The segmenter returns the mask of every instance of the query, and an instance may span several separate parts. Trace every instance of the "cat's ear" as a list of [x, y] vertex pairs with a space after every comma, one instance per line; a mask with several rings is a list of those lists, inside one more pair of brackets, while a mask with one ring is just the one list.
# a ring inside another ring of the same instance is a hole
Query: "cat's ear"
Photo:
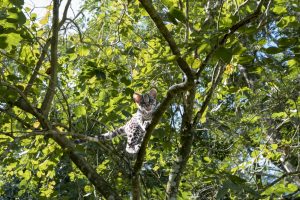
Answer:
[[154, 88], [152, 88], [149, 93], [149, 95], [156, 99], [157, 94], [157, 90]]
[[139, 104], [142, 98], [142, 95], [138, 94], [139, 93], [134, 93], [133, 96], [134, 101]]

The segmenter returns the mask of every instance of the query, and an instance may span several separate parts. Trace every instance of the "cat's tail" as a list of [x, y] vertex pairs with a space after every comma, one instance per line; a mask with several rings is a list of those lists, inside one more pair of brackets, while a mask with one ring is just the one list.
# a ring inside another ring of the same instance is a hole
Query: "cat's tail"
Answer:
[[119, 127], [121, 128], [118, 128], [115, 130], [114, 131], [99, 135], [98, 138], [98, 139], [103, 141], [104, 140], [110, 140], [115, 137], [119, 135], [123, 135], [125, 134], [125, 130], [124, 127]]

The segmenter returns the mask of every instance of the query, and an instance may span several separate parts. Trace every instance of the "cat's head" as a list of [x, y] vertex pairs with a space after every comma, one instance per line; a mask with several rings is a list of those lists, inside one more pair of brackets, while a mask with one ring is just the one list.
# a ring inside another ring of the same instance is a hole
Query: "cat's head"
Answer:
[[156, 89], [152, 88], [149, 92], [150, 93], [142, 94], [134, 93], [133, 96], [134, 101], [137, 103], [139, 109], [143, 112], [149, 113], [154, 111], [156, 107], [156, 99], [157, 93]]

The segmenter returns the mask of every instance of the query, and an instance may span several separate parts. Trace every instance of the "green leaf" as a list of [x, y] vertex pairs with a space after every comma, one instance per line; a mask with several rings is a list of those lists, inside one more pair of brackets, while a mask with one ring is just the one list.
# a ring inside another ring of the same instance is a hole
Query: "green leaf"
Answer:
[[262, 46], [266, 44], [267, 42], [267, 40], [265, 39], [261, 39], [256, 43], [261, 46]]
[[298, 190], [298, 186], [294, 184], [290, 183], [289, 185], [288, 183], [288, 191], [292, 193], [292, 192], [296, 192]]
[[274, 119], [278, 119], [278, 118], [282, 119], [287, 117], [287, 114], [284, 112], [277, 112], [279, 113], [274, 113], [270, 116]]
[[211, 159], [209, 157], [205, 157], [203, 158], [205, 162], [210, 163], [211, 163]]
[[274, 13], [279, 15], [282, 14], [287, 13], [287, 11], [286, 7], [280, 6], [275, 6], [272, 10]]
[[18, 191], [18, 196], [21, 196], [27, 191], [24, 189]]
[[295, 44], [297, 44], [298, 39], [296, 38], [280, 38], [278, 41], [279, 48], [280, 47], [289, 47]]
[[90, 51], [89, 50], [87, 47], [83, 46], [84, 47], [79, 47], [78, 50], [78, 54], [81, 56], [88, 56]]
[[266, 53], [271, 54], [276, 54], [282, 52], [282, 49], [277, 47], [270, 47], [265, 49]]
[[84, 191], [88, 193], [88, 192], [92, 192], [93, 191], [93, 187], [89, 186], [91, 185], [87, 185], [84, 187]]
[[23, 12], [16, 8], [10, 8], [8, 12], [7, 22], [12, 23], [16, 23], [20, 25], [21, 25], [25, 24], [26, 20], [26, 18]]
[[206, 50], [211, 46], [206, 42], [203, 43], [198, 47], [197, 52], [199, 54], [205, 50]]
[[247, 55], [245, 56], [239, 56], [238, 59], [238, 63], [242, 64], [246, 64], [252, 62], [254, 58], [251, 56]]
[[4, 34], [0, 35], [0, 48], [2, 49], [11, 50], [12, 46], [17, 46], [20, 42], [22, 40], [22, 36], [21, 38], [20, 34], [14, 33], [10, 33], [8, 34]]
[[37, 172], [37, 177], [41, 178], [44, 174], [44, 172], [40, 171]]
[[17, 7], [19, 8], [23, 8], [22, 7], [24, 4], [24, 0], [8, 0]]
[[296, 20], [297, 20], [295, 16], [284, 16], [286, 17], [282, 17], [280, 21], [277, 23], [278, 27], [284, 28], [288, 26], [290, 23], [296, 22]]
[[216, 55], [217, 59], [219, 59], [226, 63], [230, 63], [232, 56], [232, 52], [231, 50], [224, 47], [220, 47], [220, 49], [219, 47], [215, 53], [215, 57]]
[[260, 154], [260, 151], [254, 150], [253, 152], [252, 150], [251, 157], [257, 159]]
[[31, 177], [31, 172], [28, 170], [26, 170], [23, 174], [23, 176], [25, 180], [29, 180]]
[[79, 106], [77, 106], [74, 110], [75, 115], [78, 117], [85, 115], [86, 115], [86, 111], [85, 106], [81, 105]]
[[243, 46], [243, 45], [239, 43], [233, 50], [232, 53], [234, 55], [240, 55], [246, 51], [247, 49], [247, 48]]
[[276, 150], [278, 148], [278, 144], [271, 144], [271, 148], [274, 150]]
[[296, 59], [292, 59], [287, 61], [287, 65], [291, 68], [297, 67], [298, 65], [298, 63]]
[[156, 166], [152, 169], [155, 171], [157, 171], [159, 168], [159, 166]]
[[176, 3], [174, 1], [170, 0], [162, 0], [162, 3], [166, 5], [167, 7], [171, 7]]
[[183, 23], [187, 22], [186, 21], [186, 18], [183, 12], [176, 7], [171, 7], [169, 11], [169, 14], [174, 18]]
[[179, 56], [173, 55], [166, 58], [167, 63], [168, 62], [171, 62], [176, 60], [178, 57]]

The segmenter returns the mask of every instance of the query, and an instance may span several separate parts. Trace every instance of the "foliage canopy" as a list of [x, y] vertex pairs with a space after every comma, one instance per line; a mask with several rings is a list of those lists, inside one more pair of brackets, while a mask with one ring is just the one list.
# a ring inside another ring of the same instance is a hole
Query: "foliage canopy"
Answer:
[[[299, 53], [300, 9], [298, 0], [225, 1], [200, 0], [113, 0], [85, 0], [79, 11], [71, 15], [72, 0], [63, 0], [61, 6], [59, 0], [46, 7], [43, 15], [39, 16], [30, 8], [25, 7], [22, 0], [0, 0], [0, 161], [0, 199], [103, 199], [248, 199], [295, 198], [300, 196], [299, 158], [300, 144], [300, 78]], [[134, 156], [126, 154], [124, 138], [116, 137], [112, 141], [98, 142], [97, 136], [124, 124], [135, 112], [136, 108], [131, 99], [133, 92], [145, 92], [154, 87], [158, 90], [158, 99], [161, 103], [147, 132], [140, 152]], [[64, 5], [63, 12], [59, 14], [59, 8]]]

